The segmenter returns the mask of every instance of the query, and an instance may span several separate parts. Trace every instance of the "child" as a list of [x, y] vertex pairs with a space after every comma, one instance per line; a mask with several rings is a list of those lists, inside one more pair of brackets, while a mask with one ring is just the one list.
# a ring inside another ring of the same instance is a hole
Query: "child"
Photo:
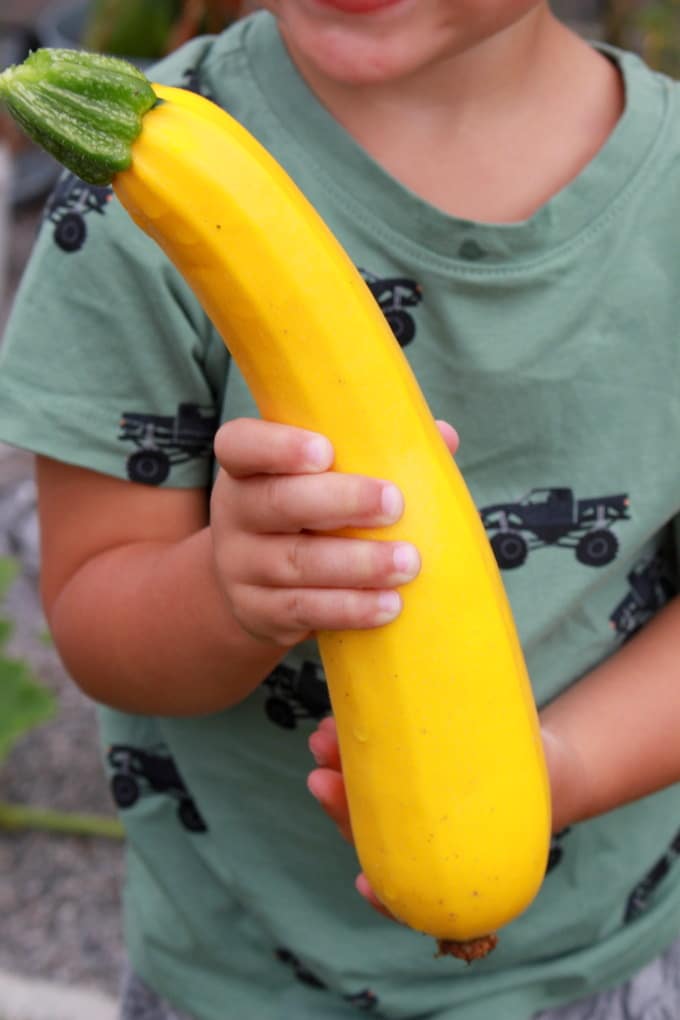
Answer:
[[[308, 779], [312, 792], [347, 835], [348, 824], [332, 722], [314, 728], [329, 708], [312, 634], [319, 628], [376, 627], [400, 612], [398, 588], [418, 574], [415, 548], [309, 534], [344, 525], [383, 525], [400, 517], [404, 502], [390, 481], [335, 474], [329, 439], [258, 420], [242, 379], [185, 283], [107, 193], [66, 177], [54, 194], [9, 327], [0, 370], [0, 437], [38, 452], [44, 604], [55, 641], [75, 681], [100, 705], [106, 763], [128, 837], [126, 938], [131, 964], [122, 1006], [124, 1020], [259, 1020], [351, 1017], [363, 1010], [383, 1017], [476, 1020], [680, 1015], [677, 968], [680, 927], [680, 672], [677, 580], [680, 414], [677, 335], [680, 124], [677, 87], [629, 54], [594, 49], [562, 26], [540, 0], [276, 0], [217, 39], [195, 39], [154, 71], [155, 79], [197, 87], [244, 122], [288, 169], [346, 247], [398, 334], [436, 416], [454, 422], [461, 437], [459, 460], [503, 571], [541, 712], [554, 806], [554, 840], [546, 882], [528, 911], [502, 931], [498, 949], [472, 966], [434, 957], [431, 941], [384, 916], [353, 893], [356, 854], [305, 791], [310, 744], [320, 766]], [[441, 425], [453, 452], [457, 437]]]

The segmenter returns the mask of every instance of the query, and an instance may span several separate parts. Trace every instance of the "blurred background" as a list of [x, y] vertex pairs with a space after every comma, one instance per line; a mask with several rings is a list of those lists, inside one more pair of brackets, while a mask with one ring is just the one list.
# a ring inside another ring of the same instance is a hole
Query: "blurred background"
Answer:
[[[39, 554], [31, 455], [0, 445], [0, 918], [0, 1020], [116, 1020], [115, 999], [122, 954], [119, 912], [123, 845], [100, 761], [94, 711], [65, 674], [50, 641], [40, 609], [37, 589]], [[233, 0], [0, 0], [0, 69], [20, 61], [36, 46], [83, 47], [124, 56], [144, 67], [198, 33], [216, 32], [259, 6], [256, 2]], [[0, 341], [58, 167], [16, 132], [0, 112]], [[653, 67], [680, 78], [680, 0], [554, 0], [553, 9], [587, 38], [637, 50]]]

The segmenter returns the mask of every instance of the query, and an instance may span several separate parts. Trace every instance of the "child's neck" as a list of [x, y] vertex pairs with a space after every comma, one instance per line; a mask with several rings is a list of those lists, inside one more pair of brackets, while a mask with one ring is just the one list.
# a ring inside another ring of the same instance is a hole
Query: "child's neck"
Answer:
[[453, 215], [485, 222], [514, 222], [524, 220], [573, 179], [601, 148], [621, 116], [624, 100], [622, 80], [614, 65], [548, 14], [530, 25], [522, 38], [491, 41], [415, 79], [377, 86], [357, 87], [310, 79], [312, 87], [343, 126], [389, 173], [432, 204]]

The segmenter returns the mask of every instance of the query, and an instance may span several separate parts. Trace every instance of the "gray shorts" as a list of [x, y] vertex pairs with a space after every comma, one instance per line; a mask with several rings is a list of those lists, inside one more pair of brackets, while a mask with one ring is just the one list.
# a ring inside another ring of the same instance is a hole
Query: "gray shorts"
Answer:
[[157, 995], [143, 980], [129, 968], [123, 976], [120, 1016], [120, 1020], [195, 1020], [187, 1014], [176, 1010], [168, 1003]]
[[677, 939], [666, 952], [646, 966], [625, 983], [595, 996], [572, 1004], [536, 1014], [533, 1020], [680, 1020], [680, 939]]
[[[570, 1005], [547, 1010], [535, 1015], [533, 1020], [680, 1020], [680, 938], [660, 957], [649, 964], [623, 985]], [[188, 1014], [178, 1011], [156, 995], [139, 977], [130, 971], [124, 978], [120, 1020], [196, 1020]]]

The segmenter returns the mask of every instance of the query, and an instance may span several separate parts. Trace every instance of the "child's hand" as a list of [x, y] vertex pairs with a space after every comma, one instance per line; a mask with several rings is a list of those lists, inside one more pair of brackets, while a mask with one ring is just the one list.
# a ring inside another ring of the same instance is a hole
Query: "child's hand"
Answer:
[[[321, 721], [318, 727], [309, 740], [309, 746], [318, 767], [310, 773], [307, 786], [347, 840], [352, 842], [352, 836], [344, 783], [342, 774], [335, 721], [331, 715]], [[385, 916], [394, 920], [393, 916], [377, 898], [364, 874], [360, 872], [355, 884], [358, 891], [376, 910]]]
[[[234, 618], [247, 633], [259, 640], [286, 647], [303, 640], [311, 631], [368, 628], [388, 622], [400, 613], [401, 603], [396, 587], [413, 579], [421, 568], [417, 551], [410, 543], [347, 539], [317, 533], [349, 527], [377, 527], [397, 522], [403, 511], [403, 497], [390, 481], [332, 472], [333, 448], [326, 438], [303, 430], [259, 420], [241, 419], [226, 423], [216, 434], [215, 451], [220, 468], [211, 500], [211, 524], [217, 576]], [[440, 426], [450, 448], [455, 449], [458, 439], [450, 426]]]
[[[347, 840], [352, 842], [352, 833], [343, 777], [335, 721], [331, 715], [321, 721], [309, 740], [309, 746], [317, 766], [308, 776], [308, 788]], [[573, 755], [567, 745], [554, 732], [543, 730], [543, 737], [553, 802], [553, 832], [559, 831], [571, 820], [565, 811], [568, 800], [569, 776], [573, 770]], [[356, 879], [356, 888], [373, 907], [384, 915], [393, 919], [392, 915], [377, 898], [362, 872]]]

